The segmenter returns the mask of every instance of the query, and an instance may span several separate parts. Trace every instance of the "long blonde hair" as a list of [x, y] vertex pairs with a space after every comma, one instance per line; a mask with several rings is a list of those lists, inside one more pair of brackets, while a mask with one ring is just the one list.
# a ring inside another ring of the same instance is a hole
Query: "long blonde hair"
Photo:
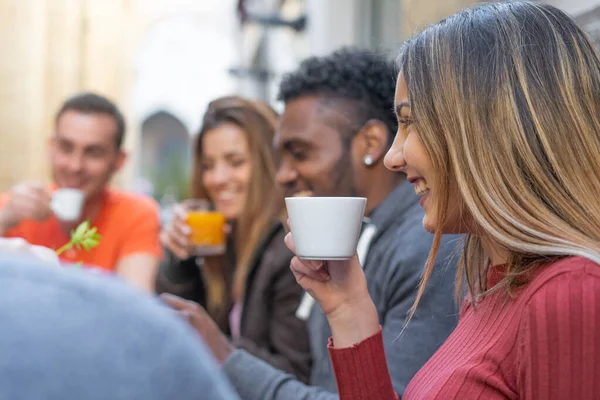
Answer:
[[[589, 39], [566, 14], [551, 6], [526, 2], [510, 2], [483, 5], [462, 11], [428, 28], [406, 43], [399, 60], [407, 85], [416, 130], [427, 150], [434, 168], [440, 175], [438, 185], [442, 198], [438, 205], [438, 223], [434, 241], [412, 314], [416, 308], [432, 270], [442, 234], [441, 229], [447, 221], [451, 194], [459, 193], [464, 204], [462, 218], [471, 219], [477, 230], [467, 235], [457, 277], [457, 296], [461, 296], [465, 279], [473, 301], [503, 287], [509, 293], [527, 281], [529, 274], [542, 264], [560, 257], [579, 255], [600, 264], [600, 60]], [[484, 237], [500, 245], [509, 255], [505, 277], [492, 289], [487, 284], [489, 261], [481, 244]]]
[[[224, 306], [230, 297], [233, 301], [240, 300], [244, 293], [249, 266], [255, 251], [265, 233], [281, 214], [283, 205], [275, 177], [276, 171], [276, 161], [272, 149], [272, 144], [277, 122], [277, 113], [266, 104], [248, 100], [237, 96], [227, 96], [215, 100], [210, 103], [204, 116], [202, 126], [195, 142], [194, 165], [191, 180], [191, 197], [206, 199], [207, 195], [202, 182], [202, 163], [203, 147], [202, 138], [205, 133], [225, 123], [233, 123], [245, 131], [248, 142], [251, 162], [251, 176], [243, 214], [234, 223], [235, 253], [236, 263], [232, 282], [229, 286], [229, 274], [231, 270], [227, 265], [227, 257], [208, 257], [204, 263], [203, 270], [207, 292], [207, 309], [213, 317], [222, 312]], [[231, 285], [231, 294], [226, 290]]]

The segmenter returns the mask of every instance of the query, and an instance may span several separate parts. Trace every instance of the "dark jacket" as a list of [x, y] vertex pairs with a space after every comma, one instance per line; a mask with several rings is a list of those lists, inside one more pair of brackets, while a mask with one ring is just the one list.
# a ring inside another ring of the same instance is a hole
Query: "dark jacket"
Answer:
[[[295, 316], [302, 294], [302, 289], [297, 283], [289, 268], [292, 254], [284, 244], [285, 231], [281, 223], [277, 223], [264, 237], [254, 254], [249, 269], [241, 317], [240, 337], [234, 340], [234, 345], [266, 361], [278, 369], [292, 373], [303, 381], [308, 381], [311, 363], [310, 350], [306, 324]], [[180, 262], [170, 255], [160, 266], [157, 282], [157, 291], [171, 293], [205, 305], [205, 293], [201, 267], [194, 258]]]

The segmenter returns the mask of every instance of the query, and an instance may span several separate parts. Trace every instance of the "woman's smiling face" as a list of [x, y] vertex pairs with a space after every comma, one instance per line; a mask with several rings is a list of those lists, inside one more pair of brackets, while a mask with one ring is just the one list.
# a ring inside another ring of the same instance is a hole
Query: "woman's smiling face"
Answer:
[[[417, 131], [412, 115], [411, 105], [409, 101], [407, 84], [401, 72], [398, 78], [395, 99], [395, 108], [398, 120], [398, 131], [391, 147], [386, 155], [384, 163], [387, 168], [393, 171], [401, 171], [406, 173], [408, 180], [413, 184], [416, 193], [420, 198], [420, 203], [425, 212], [423, 223], [426, 230], [433, 233], [440, 223], [439, 209], [438, 204], [445, 194], [439, 192], [440, 174], [435, 169], [424, 145]], [[461, 218], [461, 212], [463, 201], [455, 185], [451, 185], [451, 195], [448, 202], [448, 214], [443, 229], [443, 233], [459, 233], [464, 232], [465, 228], [464, 222]]]

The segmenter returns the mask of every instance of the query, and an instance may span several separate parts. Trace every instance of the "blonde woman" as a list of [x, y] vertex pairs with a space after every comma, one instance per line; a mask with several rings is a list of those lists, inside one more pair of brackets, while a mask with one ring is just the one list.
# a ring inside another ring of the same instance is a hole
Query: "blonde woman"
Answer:
[[[526, 2], [509, 2], [484, 5], [466, 10], [424, 30], [406, 44], [399, 61], [401, 66], [395, 103], [400, 128], [385, 161], [388, 169], [404, 171], [413, 184], [425, 211], [424, 226], [436, 236], [421, 284], [422, 292], [431, 273], [441, 235], [449, 233], [468, 233], [458, 277], [457, 295], [468, 289], [458, 327], [409, 384], [402, 399], [597, 399], [600, 379], [600, 146], [600, 61], [590, 41], [566, 14], [550, 6]], [[291, 265], [298, 282], [314, 296], [326, 313], [333, 332], [330, 351], [342, 399], [396, 399], [388, 375], [377, 314], [367, 292], [364, 275], [357, 261], [325, 263], [302, 261], [295, 257]], [[290, 234], [285, 240], [293, 250], [293, 239]]]
[[[215, 327], [212, 331], [203, 333], [213, 338], [228, 335], [234, 346], [245, 350], [278, 368], [294, 374], [304, 381], [308, 380], [310, 361], [308, 334], [305, 322], [296, 317], [295, 313], [300, 303], [302, 292], [289, 272], [289, 266], [292, 255], [283, 242], [285, 231], [281, 219], [283, 212], [283, 200], [275, 180], [276, 162], [272, 149], [272, 142], [277, 123], [277, 113], [268, 106], [236, 96], [226, 96], [210, 102], [194, 147], [194, 167], [191, 180], [191, 198], [209, 200], [227, 219], [232, 226], [225, 256], [197, 257], [190, 254], [188, 245], [190, 230], [185, 221], [185, 213], [180, 206], [175, 208], [175, 219], [161, 232], [161, 240], [167, 251], [167, 257], [160, 266], [157, 282], [158, 292], [174, 294], [197, 303], [206, 309], [204, 328]], [[230, 345], [223, 340], [225, 348]]]

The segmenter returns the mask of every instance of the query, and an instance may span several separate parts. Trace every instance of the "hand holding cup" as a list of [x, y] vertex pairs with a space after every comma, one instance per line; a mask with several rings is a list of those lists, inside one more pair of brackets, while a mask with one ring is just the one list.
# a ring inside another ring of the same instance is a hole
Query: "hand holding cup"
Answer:
[[179, 205], [174, 206], [172, 220], [161, 233], [161, 243], [180, 259], [186, 259], [195, 256], [207, 256], [220, 255], [225, 252], [225, 238], [229, 228], [223, 215], [212, 210], [210, 203], [204, 200], [190, 199]]
[[186, 223], [187, 214], [184, 208], [181, 204], [176, 204], [173, 208], [173, 218], [165, 227], [162, 231], [160, 237], [162, 245], [171, 252], [178, 258], [184, 260], [190, 258], [192, 255], [189, 243], [190, 243], [191, 228]]
[[286, 202], [291, 232], [285, 237], [286, 244], [295, 255], [291, 263], [291, 268], [298, 283], [318, 301], [326, 315], [334, 314], [341, 308], [368, 294], [364, 274], [356, 256], [356, 250], [366, 204], [366, 198], [350, 197], [286, 197]]
[[8, 202], [0, 212], [0, 227], [4, 232], [14, 227], [24, 220], [29, 219], [41, 221], [46, 219], [52, 215], [51, 204], [51, 194], [44, 185], [37, 183], [23, 183], [17, 185], [10, 190]]
[[[356, 255], [347, 260], [309, 260], [300, 258], [296, 255], [291, 262], [291, 269], [297, 281], [319, 304], [327, 318], [331, 329], [335, 347], [348, 347], [361, 341], [377, 332], [379, 328], [378, 314], [369, 294], [365, 276]], [[286, 245], [294, 254], [298, 254], [292, 231], [286, 235], [285, 240]]]

